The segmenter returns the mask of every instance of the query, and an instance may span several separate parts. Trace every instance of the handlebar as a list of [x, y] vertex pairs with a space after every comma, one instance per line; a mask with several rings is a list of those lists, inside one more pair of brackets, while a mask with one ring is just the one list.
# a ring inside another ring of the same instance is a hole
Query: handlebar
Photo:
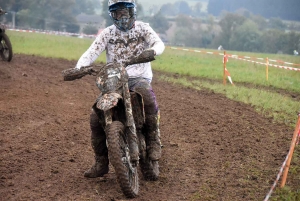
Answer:
[[[67, 69], [62, 72], [64, 79], [64, 81], [70, 81], [84, 77], [86, 75], [93, 75], [97, 74], [100, 70], [96, 70], [97, 68], [101, 68], [100, 69], [104, 66], [98, 65], [94, 66], [91, 66], [83, 67], [79, 69], [71, 68]], [[125, 62], [124, 66], [125, 68], [130, 65], [142, 63], [150, 62], [156, 59], [154, 57], [155, 55], [154, 50], [150, 49], [148, 49], [141, 53], [139, 56], [131, 58], [126, 62]]]

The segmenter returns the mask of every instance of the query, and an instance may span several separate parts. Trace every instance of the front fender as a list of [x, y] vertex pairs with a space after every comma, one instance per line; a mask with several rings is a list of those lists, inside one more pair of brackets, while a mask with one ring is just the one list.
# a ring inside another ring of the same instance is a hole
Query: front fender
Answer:
[[105, 94], [98, 99], [96, 106], [97, 108], [103, 111], [106, 111], [114, 107], [119, 103], [117, 102], [121, 99], [123, 99], [121, 95], [117, 93], [107, 93], [109, 94]]

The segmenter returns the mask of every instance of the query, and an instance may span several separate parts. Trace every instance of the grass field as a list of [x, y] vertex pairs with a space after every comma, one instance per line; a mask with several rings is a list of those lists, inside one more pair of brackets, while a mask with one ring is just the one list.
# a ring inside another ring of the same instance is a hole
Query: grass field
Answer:
[[[249, 62], [237, 60], [229, 58], [228, 64], [226, 65], [236, 86], [232, 86], [227, 80], [227, 85], [223, 85], [223, 69], [222, 56], [209, 54], [176, 50], [166, 47], [165, 52], [160, 56], [152, 64], [154, 70], [179, 75], [175, 77], [167, 74], [160, 75], [157, 79], [163, 79], [167, 81], [198, 89], [210, 89], [216, 93], [220, 93], [231, 99], [249, 104], [255, 107], [258, 112], [272, 118], [277, 122], [282, 122], [294, 128], [297, 120], [297, 115], [300, 111], [300, 71], [294, 71], [271, 67], [269, 67], [268, 75], [270, 75], [266, 81], [266, 66]], [[47, 57], [62, 58], [76, 61], [80, 57], [93, 41], [92, 39], [81, 39], [73, 37], [57, 36], [34, 33], [24, 33], [8, 31], [13, 47], [14, 53], [31, 54]], [[226, 52], [229, 54], [234, 54], [242, 56], [249, 56], [255, 58], [266, 58], [300, 64], [300, 56], [284, 55], [266, 54], [243, 52]], [[300, 191], [294, 192], [287, 187], [278, 191], [279, 197], [273, 197], [272, 200], [296, 200], [300, 195]], [[295, 166], [291, 168], [291, 177], [295, 176], [299, 177], [299, 166]], [[299, 150], [296, 150], [293, 160], [293, 164], [299, 164]], [[105, 53], [98, 58], [97, 62], [105, 62]], [[205, 51], [217, 51], [215, 50], [202, 50]]]

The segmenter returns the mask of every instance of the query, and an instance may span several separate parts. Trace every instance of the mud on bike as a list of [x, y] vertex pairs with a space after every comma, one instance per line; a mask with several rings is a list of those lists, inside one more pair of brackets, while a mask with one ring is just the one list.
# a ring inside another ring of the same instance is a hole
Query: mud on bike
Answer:
[[[129, 198], [133, 198], [138, 195], [139, 187], [139, 181], [138, 168], [139, 166], [145, 180], [158, 180], [159, 168], [158, 161], [153, 161], [148, 157], [147, 150], [147, 140], [145, 124], [145, 116], [143, 98], [140, 94], [134, 91], [129, 91], [128, 82], [128, 75], [125, 68], [128, 65], [149, 62], [155, 60], [153, 50], [146, 50], [137, 57], [130, 59], [124, 67], [118, 63], [109, 63], [103, 66], [98, 66], [99, 69], [95, 66], [81, 68], [80, 70], [72, 68], [67, 69], [62, 72], [65, 81], [70, 81], [81, 78], [88, 74], [96, 76], [96, 85], [100, 90], [100, 94], [93, 106], [93, 108], [99, 118], [104, 120], [103, 126], [106, 136], [106, 142], [108, 149], [108, 154], [109, 160], [113, 167], [119, 184], [124, 195]], [[132, 161], [131, 151], [133, 144], [139, 151], [138, 161]], [[131, 143], [133, 138], [137, 139], [135, 143]]]

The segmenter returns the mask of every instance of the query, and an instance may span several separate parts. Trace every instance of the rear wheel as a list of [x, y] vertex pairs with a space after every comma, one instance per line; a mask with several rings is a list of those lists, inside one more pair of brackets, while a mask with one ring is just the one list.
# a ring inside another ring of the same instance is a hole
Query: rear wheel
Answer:
[[116, 172], [117, 178], [121, 188], [125, 196], [129, 198], [133, 198], [138, 195], [139, 187], [139, 182], [137, 168], [133, 166], [130, 160], [129, 147], [126, 141], [124, 133], [125, 128], [123, 124], [118, 121], [114, 121], [112, 124], [108, 125], [106, 131], [108, 147], [109, 159]]
[[8, 62], [12, 60], [13, 53], [12, 48], [12, 47], [11, 43], [8, 37], [5, 33], [2, 33], [2, 40], [0, 42], [0, 53], [1, 57], [4, 61], [8, 61]]

